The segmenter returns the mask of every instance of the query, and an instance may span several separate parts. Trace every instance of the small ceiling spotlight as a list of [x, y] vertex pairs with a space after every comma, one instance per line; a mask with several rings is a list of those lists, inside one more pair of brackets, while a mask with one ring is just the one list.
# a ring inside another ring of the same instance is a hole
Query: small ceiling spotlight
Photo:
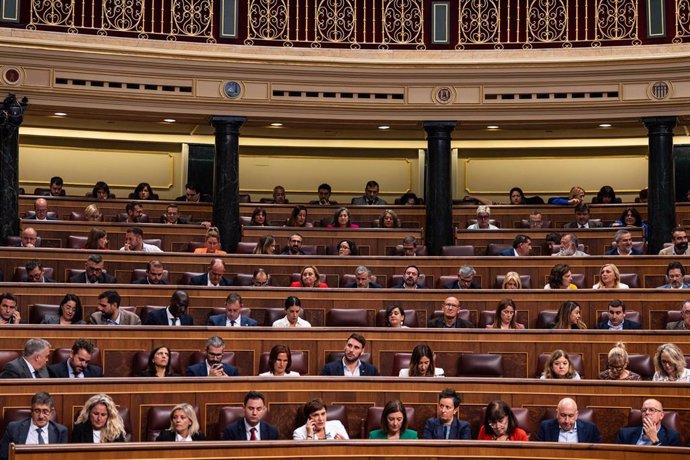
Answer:
[[499, 129], [499, 126], [497, 125], [488, 125], [486, 128], [490, 130], [495, 130]]
[[283, 125], [284, 124], [279, 122], [275, 122], [270, 124], [271, 127], [282, 127]]
[[176, 119], [171, 118], [167, 118], [162, 120], [166, 123], [175, 123], [176, 121]]
[[598, 125], [600, 126], [598, 127], [603, 128], [611, 128], [612, 126], [612, 124], [608, 123], [603, 123]]
[[390, 126], [388, 125], [382, 125], [378, 126], [378, 129], [381, 130], [386, 130], [390, 129]]
[[60, 117], [68, 116], [67, 115], [67, 113], [65, 112], [55, 112], [54, 115]]

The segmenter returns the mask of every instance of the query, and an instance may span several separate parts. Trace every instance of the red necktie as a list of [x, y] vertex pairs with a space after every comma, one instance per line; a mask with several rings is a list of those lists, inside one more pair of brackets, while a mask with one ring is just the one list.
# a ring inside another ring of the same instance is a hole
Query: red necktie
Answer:
[[251, 428], [250, 431], [250, 440], [254, 441], [257, 440], [256, 433], [256, 428]]

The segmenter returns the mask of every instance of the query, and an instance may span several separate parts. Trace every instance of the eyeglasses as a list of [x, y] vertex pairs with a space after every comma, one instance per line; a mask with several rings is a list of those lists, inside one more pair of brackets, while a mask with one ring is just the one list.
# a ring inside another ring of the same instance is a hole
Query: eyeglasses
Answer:
[[478, 216], [477, 214], [477, 219], [481, 220], [485, 220], [490, 218], [490, 216], [489, 215], [479, 214]]
[[42, 415], [49, 416], [53, 411], [53, 409], [32, 409], [31, 412], [35, 415]]
[[609, 369], [612, 371], [618, 372], [622, 372], [625, 368], [625, 366], [613, 366], [609, 365]]
[[459, 308], [459, 306], [451, 303], [444, 303], [443, 306], [447, 308]]
[[653, 414], [658, 413], [663, 411], [655, 408], [648, 407], [650, 408], [643, 408], [641, 409], [641, 413], [648, 413]]

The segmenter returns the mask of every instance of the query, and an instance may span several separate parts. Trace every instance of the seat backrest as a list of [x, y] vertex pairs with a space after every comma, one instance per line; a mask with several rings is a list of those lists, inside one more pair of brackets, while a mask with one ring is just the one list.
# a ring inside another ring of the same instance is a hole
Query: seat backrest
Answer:
[[69, 235], [67, 239], [67, 248], [72, 249], [83, 249], [87, 242], [88, 237], [84, 236], [76, 235]]
[[[360, 435], [362, 439], [368, 439], [370, 432], [377, 429], [381, 428], [380, 423], [382, 413], [384, 408], [382, 407], [374, 406], [368, 408], [366, 416], [362, 421]], [[415, 412], [414, 407], [408, 406], [405, 407], [408, 423], [408, 429], [416, 430], [417, 426], [416, 427]]]
[[[662, 420], [662, 425], [669, 429], [673, 430], [680, 434], [682, 431], [679, 414], [675, 411], [664, 411], [664, 416]], [[628, 418], [627, 427], [636, 426], [642, 426], [642, 415], [640, 409], [631, 409]]]
[[[393, 275], [390, 279], [389, 286], [387, 287], [391, 287], [394, 286], [403, 282], [403, 275]], [[426, 287], [426, 278], [425, 274], [421, 273], [420, 272], [418, 279], [417, 284], [423, 287]]]
[[620, 276], [620, 281], [625, 284], [626, 284], [631, 288], [638, 288], [640, 287], [640, 283], [639, 276], [637, 273], [621, 273]]
[[196, 276], [203, 275], [203, 272], [183, 272], [180, 280], [179, 284], [184, 285], [190, 285], [191, 283], [191, 278], [195, 277]]
[[240, 254], [252, 254], [256, 248], [258, 243], [256, 242], [238, 242], [237, 245], [235, 253]]
[[[418, 327], [417, 316], [416, 311], [408, 308], [405, 312], [405, 316], [403, 324], [409, 327]], [[386, 309], [382, 309], [377, 311], [376, 318], [376, 327], [385, 327], [386, 317]]]
[[411, 359], [411, 353], [407, 352], [399, 352], [394, 354], [393, 360], [393, 364], [391, 372], [391, 376], [398, 376], [401, 369], [408, 369], [410, 365]]
[[[531, 275], [527, 274], [528, 275], [520, 275], [521, 285], [522, 283], [522, 289], [531, 289]], [[505, 275], [497, 275], [495, 280], [494, 289], [502, 289], [502, 286], [505, 279]]]
[[318, 246], [316, 245], [302, 245], [301, 248], [303, 252], [307, 255], [317, 255], [318, 253]]
[[[20, 236], [11, 235], [6, 237], [6, 246], [11, 246], [9, 247], [17, 246], [21, 243], [21, 239]], [[36, 247], [41, 247], [41, 236], [37, 237], [36, 241], [34, 245]]]
[[[637, 322], [641, 324], [641, 315], [639, 311], [626, 310], [625, 315], [625, 319], [632, 321]], [[608, 311], [603, 311], [599, 317], [598, 322], [604, 322], [609, 320]]]
[[[205, 352], [196, 351], [191, 354], [187, 365], [192, 365], [200, 363], [205, 360]], [[231, 351], [225, 351], [221, 359], [221, 362], [236, 367], [235, 358], [235, 353]]]
[[537, 319], [536, 325], [537, 329], [552, 329], [555, 324], [555, 320], [557, 316], [558, 312], [554, 310], [544, 310], [539, 312]]
[[[304, 375], [308, 374], [308, 358], [307, 354], [303, 351], [295, 351], [291, 350], [291, 359], [292, 361], [290, 370], [299, 373], [300, 375]], [[269, 371], [269, 360], [270, 352], [263, 352], [260, 357], [259, 366], [259, 372], [262, 373]]]
[[646, 253], [646, 243], [643, 239], [643, 241], [634, 241], [631, 248], [639, 250], [643, 255], [644, 254]]
[[[20, 267], [15, 267], [15, 269], [12, 281], [17, 282], [28, 282], [28, 275], [25, 266], [18, 266]], [[54, 279], [54, 269], [51, 267], [44, 267], [44, 276], [48, 278]]]
[[236, 421], [242, 419], [244, 416], [244, 410], [242, 406], [225, 406], [219, 409], [218, 424], [217, 426], [218, 430], [216, 434], [218, 440], [222, 440], [225, 428]]
[[34, 304], [29, 307], [29, 324], [40, 324], [46, 315], [50, 315], [59, 316], [59, 305], [47, 304]]
[[132, 428], [130, 412], [129, 408], [124, 406], [118, 406], [117, 409], [120, 416], [122, 418], [125, 431], [125, 438], [126, 442], [131, 442], [132, 438]]
[[680, 321], [681, 319], [681, 312], [678, 310], [674, 310], [672, 311], [667, 311], [666, 314], [666, 322], [673, 322]]
[[[146, 425], [146, 434], [145, 441], [151, 442], [156, 440], [160, 432], [170, 427], [170, 412], [176, 406], [172, 405], [163, 405], [161, 406], [151, 406], [147, 412]], [[198, 407], [194, 406], [194, 410], [198, 420], [199, 418], [199, 411]]]
[[[58, 348], [53, 351], [51, 358], [51, 363], [54, 364], [65, 362], [70, 358], [71, 348]], [[98, 366], [102, 368], [102, 360], [100, 350], [98, 347], [95, 347], [93, 352], [91, 356], [90, 364]]]
[[652, 380], [655, 370], [652, 359], [649, 355], [645, 354], [628, 354], [629, 361], [627, 369], [640, 375], [643, 380]]
[[349, 432], [349, 425], [346, 406], [342, 405], [331, 405], [326, 407], [326, 420], [336, 420], [340, 421], [343, 425], [346, 431]]
[[162, 249], [162, 239], [160, 238], [146, 238], [148, 239], [143, 239], [143, 242], [157, 247], [160, 249]]
[[436, 289], [450, 289], [450, 285], [452, 285], [455, 281], [459, 280], [457, 275], [442, 275], [438, 277]]
[[[146, 269], [133, 269], [131, 272], [131, 282], [132, 282], [147, 278], [147, 274]], [[169, 281], [169, 277], [168, 279], [169, 274], [168, 270], [163, 270], [162, 280]]]
[[327, 311], [326, 320], [326, 326], [331, 327], [370, 327], [368, 316], [368, 311], [364, 309], [331, 309]]
[[142, 322], [142, 323], [145, 321], [148, 314], [154, 311], [166, 308], [166, 306], [161, 306], [145, 305], [141, 310], [140, 315], [139, 315]]
[[502, 355], [498, 354], [471, 353], [461, 354], [458, 360], [457, 376], [462, 377], [503, 377], [503, 362]]
[[[234, 285], [239, 286], [252, 286], [253, 284], [253, 274], [239, 273], [235, 276], [234, 281]], [[269, 286], [270, 284], [270, 277], [269, 279]]]
[[573, 273], [571, 279], [571, 283], [578, 287], [578, 289], [582, 289], [586, 288], [585, 283], [585, 275], [582, 273]]
[[[31, 407], [4, 407], [2, 412], [2, 416], [0, 419], [0, 430], [5, 433], [6, 428], [9, 423], [15, 421], [20, 421], [31, 417]], [[50, 420], [57, 423], [57, 411], [53, 411], [50, 416]]]
[[[69, 220], [72, 221], [86, 221], [86, 219], [83, 212], [73, 211], [70, 212]], [[99, 221], [103, 221], [103, 217], [101, 214], [101, 219], [100, 217]]]
[[493, 325], [495, 318], [495, 310], [484, 310], [479, 312], [478, 328], [485, 328], [489, 325]]
[[473, 245], [454, 245], [452, 246], [443, 246], [442, 249], [441, 256], [475, 256], [475, 250]]
[[196, 249], [204, 247], [205, 243], [206, 242], [200, 241], [189, 241], [187, 245], [187, 252], [191, 252], [193, 253]]
[[496, 256], [504, 250], [512, 248], [512, 244], [502, 243], [489, 243], [487, 246], [486, 255], [489, 256]]
[[[596, 424], [594, 414], [594, 410], [591, 408], [578, 408], [578, 419], [589, 423]], [[557, 418], [557, 409], [554, 407], [548, 407], [545, 411], [544, 416], [541, 420], [549, 420]]]
[[16, 351], [10, 350], [0, 350], [0, 369], [4, 367], [7, 363], [16, 359], [21, 355]]
[[[148, 361], [149, 351], [138, 351], [133, 355], [131, 367], [131, 376], [139, 376], [145, 371], [148, 365]], [[179, 351], [172, 351], [170, 356], [171, 368], [174, 373], [180, 375], [184, 374], [182, 369]]]
[[[581, 354], [573, 353], [568, 353], [569, 356], [572, 362], [573, 366], [580, 376], [581, 378], [585, 379], [584, 372], [584, 368], [583, 359]], [[543, 373], [546, 364], [550, 356], [550, 353], [541, 353], [538, 357], [537, 367], [536, 368], [535, 377], [540, 377]]]

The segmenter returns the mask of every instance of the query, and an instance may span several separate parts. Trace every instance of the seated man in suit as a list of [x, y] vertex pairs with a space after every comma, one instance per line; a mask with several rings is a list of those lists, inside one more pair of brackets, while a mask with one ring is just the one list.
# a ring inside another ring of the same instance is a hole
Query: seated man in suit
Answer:
[[684, 280], [686, 273], [684, 266], [679, 262], [675, 261], [668, 264], [667, 269], [667, 277], [670, 282], [659, 287], [659, 289], [690, 289], [690, 284], [686, 283]]
[[332, 189], [330, 185], [326, 183], [322, 183], [324, 184], [319, 185], [317, 191], [319, 199], [315, 200], [309, 202], [310, 205], [325, 205], [325, 206], [338, 204], [337, 201], [331, 200], [331, 195]]
[[250, 391], [245, 394], [243, 403], [244, 417], [226, 426], [223, 435], [224, 440], [242, 441], [253, 440], [279, 440], [279, 430], [274, 426], [261, 420], [267, 412], [264, 394], [254, 391]]
[[193, 326], [193, 320], [191, 316], [186, 313], [189, 303], [189, 297], [185, 290], [178, 290], [173, 293], [168, 307], [157, 309], [148, 313], [143, 324], [148, 325], [188, 326]]
[[44, 269], [42, 263], [38, 260], [32, 260], [25, 263], [25, 268], [27, 275], [27, 282], [40, 283], [53, 283], [54, 281], [52, 278], [46, 277], [44, 273]]
[[582, 229], [589, 228], [600, 228], [604, 226], [600, 220], [590, 220], [590, 207], [585, 203], [581, 202], [576, 205], [574, 209], [576, 220], [565, 225], [564, 228], [578, 228]]
[[351, 282], [345, 285], [344, 288], [381, 288], [382, 286], [377, 283], [372, 281], [372, 275], [370, 269], [364, 265], [356, 267], [354, 275], [355, 275], [355, 282]]
[[576, 402], [570, 398], [563, 398], [558, 402], [556, 419], [545, 420], [541, 423], [536, 440], [544, 442], [585, 443], [601, 443], [601, 436], [597, 426], [591, 423], [578, 419], [578, 411]]
[[657, 400], [653, 399], [649, 399], [643, 402], [641, 410], [642, 414], [642, 425], [635, 427], [626, 427], [619, 430], [616, 436], [616, 444], [642, 445], [665, 446], [680, 446], [680, 438], [679, 433], [665, 427], [661, 423], [664, 416], [663, 405]]
[[623, 256], [638, 255], [642, 255], [642, 252], [637, 249], [633, 248], [633, 240], [630, 231], [623, 229], [616, 231], [614, 238], [615, 246], [606, 252], [606, 255]]
[[43, 339], [37, 338], [33, 338], [26, 341], [24, 346], [23, 355], [7, 363], [0, 374], [0, 378], [48, 378], [49, 374], [46, 367], [50, 353], [50, 343]]
[[51, 378], [76, 378], [99, 377], [103, 377], [102, 369], [98, 366], [89, 364], [95, 351], [95, 347], [93, 343], [87, 339], [79, 338], [74, 343], [71, 349], [70, 356], [66, 361], [48, 366], [48, 371]]
[[124, 246], [120, 248], [120, 251], [150, 252], [163, 252], [158, 246], [144, 242], [144, 234], [142, 229], [138, 227], [131, 227], [126, 230]]
[[347, 340], [344, 350], [344, 355], [342, 359], [330, 362], [325, 365], [320, 372], [320, 375], [337, 376], [379, 376], [378, 370], [373, 365], [363, 362], [360, 358], [364, 351], [366, 344], [366, 338], [353, 332]]
[[614, 299], [608, 303], [608, 320], [597, 323], [597, 329], [618, 330], [622, 330], [641, 329], [641, 324], [637, 322], [625, 319], [625, 305], [620, 299]]
[[27, 227], [20, 232], [20, 242], [15, 246], [19, 247], [32, 248], [36, 247], [38, 239], [37, 231], [31, 227]]
[[677, 321], [669, 322], [665, 325], [667, 330], [690, 330], [690, 299], [682, 302], [680, 311], [681, 315], [681, 319]]
[[37, 198], [34, 203], [34, 214], [23, 218], [26, 220], [33, 220], [42, 221], [53, 220], [57, 220], [56, 217], [48, 215], [48, 203], [46, 199], [42, 198]]
[[253, 273], [252, 280], [252, 287], [265, 287], [271, 285], [271, 280], [270, 276], [265, 269], [261, 268], [257, 268]]
[[50, 180], [49, 192], [45, 192], [43, 196], [66, 196], [66, 192], [63, 188], [64, 183], [63, 179], [59, 176], [53, 176]]
[[285, 249], [281, 253], [281, 255], [307, 255], [302, 248], [303, 238], [300, 234], [296, 233], [290, 235], [289, 239], [288, 244]]
[[187, 217], [180, 216], [179, 211], [179, 207], [175, 204], [169, 204], [166, 209], [166, 212], [162, 215], [160, 219], [161, 223], [174, 225], [175, 224], [188, 224], [190, 223]]
[[91, 315], [89, 319], [89, 324], [104, 325], [140, 325], [142, 320], [134, 313], [124, 310], [120, 308], [121, 298], [117, 291], [109, 290], [101, 293], [98, 297], [98, 310]]
[[459, 406], [461, 402], [461, 395], [452, 389], [448, 388], [441, 391], [437, 408], [437, 417], [428, 418], [425, 424], [423, 434], [423, 439], [446, 439], [467, 440], [471, 439], [471, 431], [469, 423], [459, 420]]
[[190, 281], [191, 285], [200, 286], [218, 287], [221, 286], [230, 286], [233, 284], [224, 276], [226, 269], [223, 260], [219, 258], [212, 258], [208, 267], [208, 272], [203, 274], [192, 277]]
[[476, 271], [471, 265], [465, 265], [460, 267], [458, 273], [458, 278], [454, 281], [446, 286], [447, 289], [480, 289], [480, 286], [473, 282], [476, 275]]
[[419, 274], [420, 273], [418, 267], [414, 265], [409, 265], [405, 270], [402, 281], [392, 286], [392, 288], [399, 289], [421, 289], [425, 287], [420, 284], [418, 284]]
[[240, 314], [242, 307], [242, 301], [241, 296], [237, 293], [232, 293], [227, 296], [225, 303], [226, 312], [225, 314], [213, 315], [209, 317], [207, 325], [212, 326], [225, 326], [232, 327], [257, 326], [257, 321], [247, 316], [244, 316]]
[[68, 282], [72, 283], [103, 284], [103, 283], [110, 284], [116, 283], [115, 277], [110, 275], [105, 272], [105, 267], [103, 259], [99, 254], [92, 254], [87, 259], [85, 266], [85, 272], [71, 277]]
[[239, 376], [238, 370], [234, 367], [221, 361], [225, 350], [225, 344], [222, 338], [218, 336], [212, 336], [207, 340], [205, 349], [206, 357], [204, 361], [200, 363], [188, 366], [185, 375], [188, 376], [208, 376], [212, 377], [229, 376]]
[[52, 397], [47, 392], [40, 392], [33, 395], [31, 402], [31, 417], [23, 420], [10, 422], [7, 426], [0, 445], [0, 460], [7, 460], [9, 455], [9, 447], [10, 443], [29, 445], [52, 444], [63, 444], [68, 442], [68, 432], [65, 426], [51, 421], [50, 418], [54, 411], [54, 403]]
[[529, 236], [520, 234], [515, 237], [512, 244], [512, 248], [506, 249], [500, 252], [498, 256], [529, 256], [531, 251], [531, 239]]
[[146, 269], [146, 277], [134, 281], [130, 284], [160, 285], [166, 285], [169, 283], [163, 279], [164, 273], [165, 272], [163, 264], [157, 260], [152, 260], [148, 262]]
[[187, 183], [185, 187], [185, 195], [180, 196], [175, 199], [175, 201], [182, 201], [198, 203], [203, 202], [212, 202], [212, 197], [209, 195], [201, 193], [201, 188], [197, 184], [191, 183]]
[[371, 180], [366, 183], [364, 196], [352, 198], [351, 204], [356, 205], [385, 205], [388, 203], [379, 197], [379, 185], [375, 180]]
[[679, 226], [672, 229], [672, 237], [671, 239], [672, 245], [664, 248], [659, 251], [659, 255], [670, 255], [675, 256], [686, 255], [690, 255], [690, 247], [688, 243], [688, 239], [686, 231], [684, 227]]
[[442, 305], [443, 316], [432, 319], [427, 323], [427, 327], [434, 328], [474, 328], [475, 326], [471, 323], [459, 317], [460, 305], [460, 301], [455, 297], [452, 296], [445, 299]]
[[0, 297], [0, 325], [22, 324], [20, 311], [17, 306], [17, 299], [12, 293], [3, 293]]

